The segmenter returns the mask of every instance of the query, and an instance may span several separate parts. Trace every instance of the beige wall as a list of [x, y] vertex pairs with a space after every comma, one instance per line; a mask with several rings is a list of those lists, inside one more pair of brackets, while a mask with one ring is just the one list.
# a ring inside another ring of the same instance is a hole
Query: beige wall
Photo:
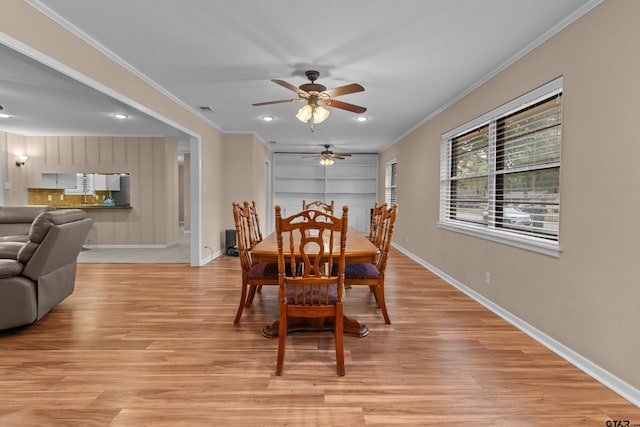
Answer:
[[169, 98], [160, 91], [60, 26], [21, 0], [5, 0], [2, 5], [2, 12], [0, 16], [0, 27], [4, 33], [93, 80], [128, 98], [134, 102], [172, 121], [200, 138], [202, 143], [200, 164], [193, 165], [201, 170], [202, 186], [198, 190], [201, 196], [202, 228], [201, 233], [203, 246], [209, 246], [216, 252], [223, 249], [220, 237], [222, 230], [222, 163], [222, 144], [220, 131], [207, 122], [200, 116]]
[[[270, 224], [267, 227], [266, 220], [270, 217], [266, 214], [271, 213], [271, 218], [276, 214], [272, 212], [273, 207], [267, 205], [266, 195], [265, 168], [266, 170], [265, 162], [268, 161], [271, 168], [273, 164], [272, 162], [273, 154], [257, 137], [254, 137], [253, 150], [254, 169], [253, 191], [254, 197], [258, 210], [261, 228], [263, 234], [274, 229]], [[273, 188], [273, 173], [272, 170], [270, 174], [271, 180], [271, 184], [268, 188]]]
[[[635, 54], [640, 34], [637, 18], [640, 14], [640, 1], [608, 0], [567, 28], [385, 151], [380, 157], [381, 190], [384, 183], [384, 163], [393, 157], [398, 159], [398, 200], [400, 206], [394, 242], [634, 387], [640, 389], [640, 341], [638, 337], [640, 289], [637, 264], [640, 253], [640, 235], [635, 212], [640, 212], [640, 198], [636, 197], [639, 177], [636, 160], [640, 158], [640, 142], [637, 137], [640, 56]], [[561, 75], [564, 75], [564, 95], [561, 190], [560, 244], [563, 251], [558, 259], [456, 233], [438, 228], [440, 135]], [[491, 272], [491, 285], [484, 285], [485, 271]]]
[[[27, 204], [27, 188], [40, 188], [42, 173], [128, 173], [131, 177], [131, 210], [90, 210], [89, 214], [96, 222], [87, 239], [89, 244], [132, 245], [167, 245], [178, 240], [178, 208], [177, 145], [175, 141], [162, 137], [65, 137], [57, 136], [45, 137], [17, 135], [0, 131], [0, 141], [3, 153], [3, 183], [10, 183], [11, 189], [3, 189], [5, 206]], [[24, 166], [18, 167], [14, 163], [18, 154], [26, 154], [30, 157]]]
[[224, 134], [224, 156], [225, 160], [224, 167], [224, 224], [226, 229], [235, 229], [231, 205], [234, 200], [240, 203], [246, 200], [256, 202], [261, 223], [261, 228], [265, 230], [264, 220], [266, 211], [265, 182], [265, 161], [271, 162], [272, 154], [254, 134]]
[[[4, 205], [18, 205], [27, 203], [27, 185], [30, 175], [30, 169], [26, 167], [17, 167], [15, 164], [19, 154], [26, 154], [27, 140], [26, 136], [13, 134], [0, 131], [0, 141], [2, 160], [1, 164], [2, 170], [2, 181], [4, 185], [2, 191]], [[26, 164], [31, 164], [28, 159]], [[8, 184], [11, 188], [6, 188]]]

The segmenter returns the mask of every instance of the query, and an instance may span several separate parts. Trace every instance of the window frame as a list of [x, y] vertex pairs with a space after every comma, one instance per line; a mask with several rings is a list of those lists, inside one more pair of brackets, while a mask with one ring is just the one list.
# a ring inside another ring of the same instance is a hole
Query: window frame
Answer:
[[[385, 162], [385, 203], [390, 206], [394, 203], [397, 203], [397, 159], [393, 159]], [[391, 196], [393, 192], [395, 199], [393, 202]]]
[[[466, 220], [460, 220], [450, 217], [451, 183], [462, 178], [452, 176], [452, 171], [454, 156], [452, 152], [454, 139], [488, 126], [490, 135], [488, 153], [488, 184], [487, 188], [488, 208], [491, 212], [495, 210], [496, 196], [496, 126], [501, 119], [525, 109], [555, 95], [563, 93], [563, 79], [560, 77], [533, 90], [442, 135], [441, 142], [440, 212], [437, 224], [439, 228], [469, 235], [555, 257], [559, 257], [561, 251], [560, 240], [560, 205], [558, 205], [558, 227], [557, 240], [523, 234], [503, 228], [495, 227], [490, 218], [487, 224], [477, 223]], [[560, 151], [562, 146], [562, 135], [560, 141]], [[560, 160], [557, 167], [560, 171]], [[558, 199], [560, 194], [558, 187]]]

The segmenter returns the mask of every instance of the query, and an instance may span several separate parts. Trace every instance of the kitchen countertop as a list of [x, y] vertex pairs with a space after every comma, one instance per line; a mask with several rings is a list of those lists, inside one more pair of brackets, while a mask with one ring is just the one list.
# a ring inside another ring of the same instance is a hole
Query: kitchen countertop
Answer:
[[85, 205], [81, 205], [61, 206], [56, 206], [56, 209], [132, 209], [131, 205], [125, 205], [107, 206], [100, 204], [89, 204]]

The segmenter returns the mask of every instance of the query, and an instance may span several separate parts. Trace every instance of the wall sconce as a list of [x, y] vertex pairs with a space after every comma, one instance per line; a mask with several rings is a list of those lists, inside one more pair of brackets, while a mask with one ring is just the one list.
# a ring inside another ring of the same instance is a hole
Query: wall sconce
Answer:
[[28, 158], [28, 156], [26, 155], [18, 155], [18, 159], [16, 162], [16, 166], [18, 166], [19, 167], [24, 165]]

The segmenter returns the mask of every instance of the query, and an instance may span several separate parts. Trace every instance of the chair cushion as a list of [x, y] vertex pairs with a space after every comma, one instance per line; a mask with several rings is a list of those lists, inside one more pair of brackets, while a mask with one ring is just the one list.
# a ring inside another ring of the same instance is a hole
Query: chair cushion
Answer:
[[380, 277], [380, 273], [374, 264], [368, 263], [348, 263], [345, 267], [345, 281], [352, 279], [377, 279]]
[[[313, 301], [317, 306], [318, 296], [318, 291], [320, 291], [320, 297], [321, 305], [324, 305], [326, 294], [326, 286], [304, 286], [304, 297], [305, 305], [310, 305], [309, 303], [312, 289], [313, 287]], [[329, 286], [329, 304], [335, 304], [337, 301], [337, 284], [333, 284]], [[286, 295], [288, 304], [294, 304], [294, 299], [295, 285], [288, 285]], [[301, 305], [303, 300], [302, 288], [298, 285], [298, 305]]]
[[[248, 273], [248, 279], [271, 279], [278, 280], [278, 263], [265, 263], [260, 263], [254, 264], [251, 268]], [[285, 264], [285, 275], [291, 276], [291, 269], [289, 264]]]

